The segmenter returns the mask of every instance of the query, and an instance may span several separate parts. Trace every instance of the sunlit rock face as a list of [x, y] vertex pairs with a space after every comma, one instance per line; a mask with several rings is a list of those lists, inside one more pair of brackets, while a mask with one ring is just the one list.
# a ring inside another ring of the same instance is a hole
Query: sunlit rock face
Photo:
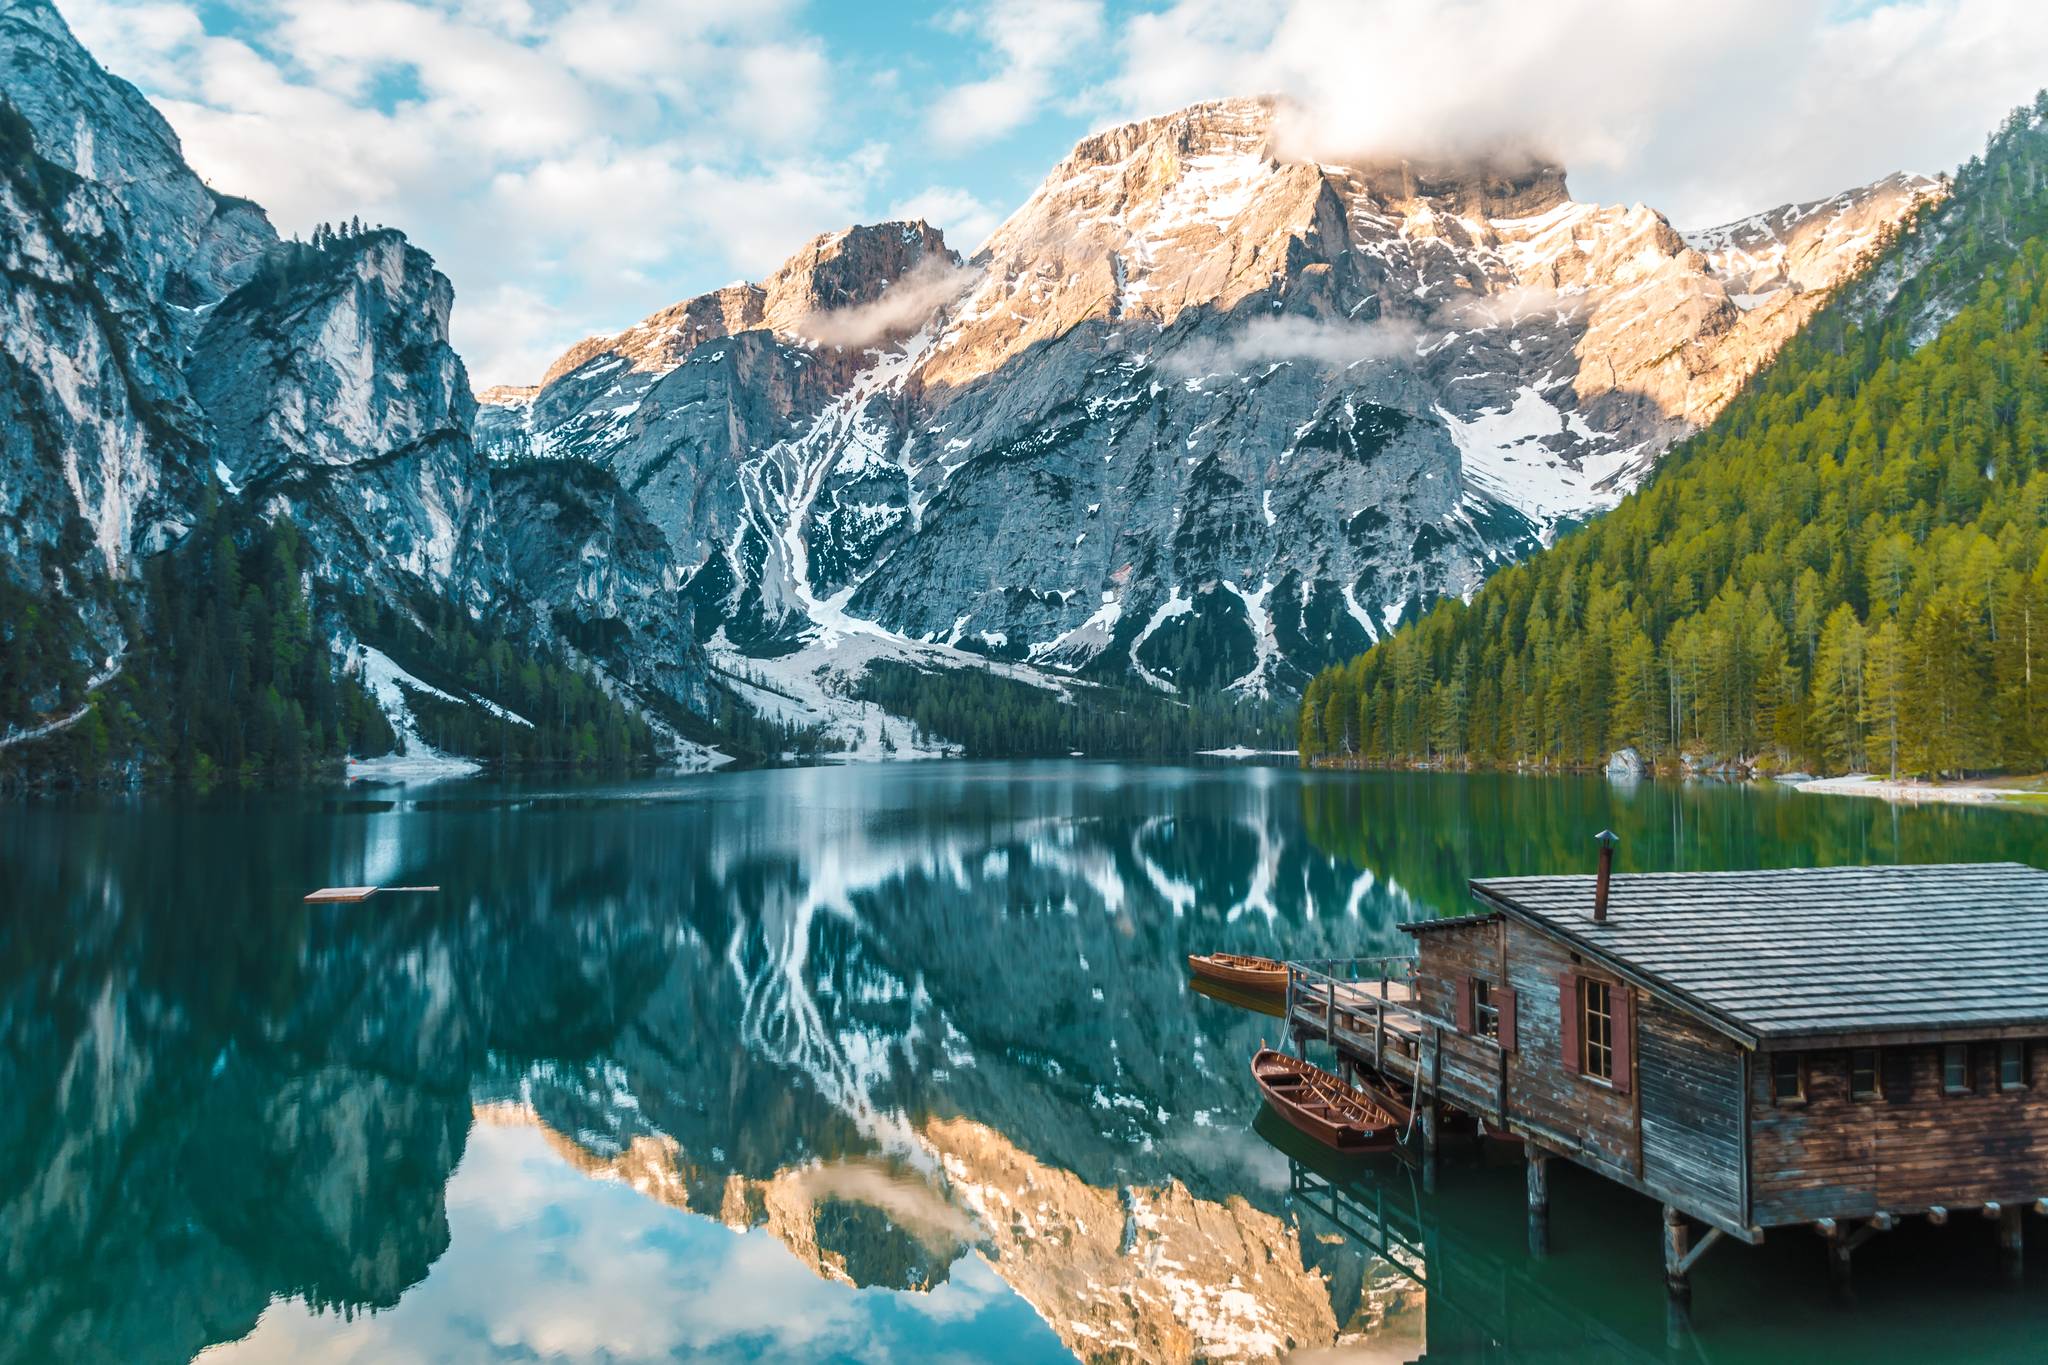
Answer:
[[[699, 637], [779, 659], [796, 643], [880, 628], [919, 663], [960, 663], [964, 653], [1184, 690], [1289, 691], [1313, 668], [1361, 649], [1439, 595], [1469, 593], [1486, 573], [1633, 488], [1670, 442], [1709, 420], [1893, 225], [1936, 191], [1933, 182], [1903, 176], [1699, 233], [1683, 234], [1653, 209], [1575, 202], [1555, 165], [1351, 166], [1296, 160], [1277, 145], [1273, 101], [1231, 99], [1102, 132], [1080, 144], [971, 260], [961, 264], [925, 224], [883, 224], [820, 240], [768, 281], [693, 299], [570, 351], [537, 388], [484, 407], [478, 436], [493, 452], [600, 460], [643, 500], [691, 579]], [[800, 306], [776, 301], [835, 251], [836, 288], [805, 285]]]

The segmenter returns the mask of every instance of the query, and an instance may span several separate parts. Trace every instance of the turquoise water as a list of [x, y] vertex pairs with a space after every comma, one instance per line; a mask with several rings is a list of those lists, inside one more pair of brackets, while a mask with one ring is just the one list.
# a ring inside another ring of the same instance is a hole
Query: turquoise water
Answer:
[[[0, 815], [0, 1360], [468, 1360], [1253, 1358], [1329, 1350], [1363, 1359], [2033, 1359], [2048, 1318], [2048, 1220], [2032, 1219], [2036, 1266], [2017, 1289], [1998, 1280], [1990, 1224], [1903, 1229], [1862, 1249], [1854, 1304], [1831, 1298], [1820, 1244], [1804, 1234], [1712, 1250], [1700, 1266], [1690, 1323], [1666, 1320], [1654, 1205], [1577, 1171], [1555, 1176], [1552, 1258], [1525, 1256], [1519, 1161], [1452, 1149], [1431, 1197], [1397, 1156], [1333, 1167], [1262, 1116], [1243, 1061], [1278, 1021], [1190, 991], [1182, 957], [1212, 947], [1316, 957], [1401, 951], [1400, 919], [1463, 911], [1466, 876], [1587, 869], [1595, 830], [1620, 831], [1622, 869], [2048, 857], [2048, 818], [2004, 810], [1909, 808], [1745, 786], [1611, 786], [1603, 780], [1044, 763], [793, 770], [614, 784], [443, 784], [21, 804]], [[315, 908], [298, 899], [317, 885], [437, 883], [438, 894]]]

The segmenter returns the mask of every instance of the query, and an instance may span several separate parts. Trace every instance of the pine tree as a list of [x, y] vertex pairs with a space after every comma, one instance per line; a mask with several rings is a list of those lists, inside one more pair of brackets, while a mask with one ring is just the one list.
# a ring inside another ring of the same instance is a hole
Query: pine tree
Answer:
[[1822, 767], [1840, 770], [1860, 770], [1865, 764], [1863, 740], [1864, 710], [1864, 629], [1851, 605], [1841, 602], [1830, 612], [1819, 636], [1811, 683], [1809, 707], [1812, 741]]
[[1882, 755], [1893, 781], [1899, 776], [1901, 751], [1900, 738], [1905, 680], [1905, 664], [1900, 634], [1895, 620], [1888, 618], [1866, 638], [1864, 649], [1864, 707], [1861, 718], [1877, 752]]

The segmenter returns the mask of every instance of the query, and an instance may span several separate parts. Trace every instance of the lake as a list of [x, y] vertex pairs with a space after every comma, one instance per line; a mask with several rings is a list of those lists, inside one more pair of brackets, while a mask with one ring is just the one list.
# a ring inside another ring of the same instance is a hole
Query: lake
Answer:
[[[1434, 1196], [1398, 1156], [1327, 1162], [1263, 1116], [1245, 1061], [1279, 1021], [1191, 990], [1183, 955], [1219, 948], [1299, 957], [1404, 952], [1399, 921], [1467, 910], [1466, 877], [1591, 870], [1595, 831], [1619, 831], [1621, 871], [1992, 858], [2048, 863], [2048, 818], [1998, 809], [1910, 808], [1753, 786], [1060, 762], [820, 768], [630, 782], [469, 782], [15, 803], [0, 820], [0, 1360], [819, 1360], [1184, 1358], [1812, 1360], [2037, 1359], [2048, 1316], [2048, 1234], [2020, 1288], [1999, 1282], [1990, 1222], [1904, 1227], [1858, 1252], [1856, 1301], [1831, 1298], [1822, 1244], [1805, 1233], [1713, 1250], [1698, 1266], [1690, 1323], [1666, 1320], [1656, 1206], [1569, 1166], [1553, 1173], [1552, 1256], [1527, 1257], [1520, 1158], [1448, 1146]], [[438, 884], [439, 893], [314, 908], [300, 898], [323, 884]]]

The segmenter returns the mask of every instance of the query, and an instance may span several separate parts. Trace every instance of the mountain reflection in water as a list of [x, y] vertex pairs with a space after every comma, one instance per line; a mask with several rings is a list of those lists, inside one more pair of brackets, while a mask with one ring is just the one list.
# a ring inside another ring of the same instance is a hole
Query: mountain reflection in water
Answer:
[[[479, 785], [29, 805], [0, 813], [0, 1095], [0, 1360], [180, 1361], [223, 1341], [229, 1357], [775, 1357], [1254, 1358], [1338, 1346], [1388, 1360], [1667, 1350], [1653, 1208], [1591, 1180], [1563, 1185], [1552, 1262], [1521, 1255], [1519, 1166], [1455, 1165], [1428, 1201], [1393, 1159], [1330, 1171], [1261, 1124], [1244, 1060], [1279, 1022], [1190, 990], [1183, 956], [1212, 949], [1329, 957], [1401, 951], [1400, 920], [1461, 909], [1466, 875], [1578, 869], [1588, 830], [1620, 829], [1626, 866], [1723, 866], [1950, 857], [2039, 857], [2041, 823], [2009, 812], [1890, 808], [1741, 788], [1611, 787], [1601, 781], [949, 763], [545, 789]], [[1826, 1306], [1820, 1253], [1786, 1241], [1703, 1261], [1688, 1358], [1748, 1358], [1825, 1335], [1883, 1358], [1964, 1319], [1993, 1355], [2043, 1327], [2040, 1309], [1956, 1270], [1990, 1237], [1937, 1244], [1954, 1280], [1922, 1326], [1904, 1301], [1843, 1318]], [[440, 896], [314, 908], [298, 898], [318, 884], [438, 882]], [[1876, 1243], [1858, 1256], [1866, 1285], [1890, 1264]]]

